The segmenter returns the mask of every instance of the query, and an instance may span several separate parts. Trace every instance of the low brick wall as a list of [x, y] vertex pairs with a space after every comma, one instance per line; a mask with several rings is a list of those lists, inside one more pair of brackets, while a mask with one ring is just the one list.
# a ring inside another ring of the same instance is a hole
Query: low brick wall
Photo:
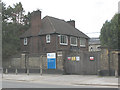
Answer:
[[[102, 49], [101, 52], [96, 52], [78, 51], [58, 51], [56, 54], [57, 61], [56, 62], [56, 69], [55, 71], [62, 72], [68, 74], [79, 74], [96, 75], [96, 74], [103, 75], [109, 75], [110, 72], [110, 75], [114, 75], [118, 73], [118, 54], [120, 54], [120, 52], [118, 51], [110, 51], [109, 54], [109, 59], [108, 58], [108, 51], [106, 49]], [[6, 67], [9, 71], [7, 72], [15, 72], [16, 69], [18, 69], [18, 72], [28, 72], [25, 70], [29, 69], [31, 73], [34, 72], [40, 72], [41, 67], [41, 65], [44, 72], [48, 72], [51, 70], [47, 70], [47, 57], [45, 53], [41, 59], [41, 55], [29, 55], [25, 56], [25, 54], [22, 54], [21, 57], [12, 58], [7, 60], [4, 60], [3, 63], [4, 72], [6, 72]], [[78, 56], [80, 57], [80, 61], [75, 61], [69, 60], [66, 58], [71, 57], [75, 57]], [[90, 57], [94, 57], [94, 61], [90, 61]], [[109, 61], [107, 60], [111, 60]], [[54, 70], [52, 71], [54, 72]]]

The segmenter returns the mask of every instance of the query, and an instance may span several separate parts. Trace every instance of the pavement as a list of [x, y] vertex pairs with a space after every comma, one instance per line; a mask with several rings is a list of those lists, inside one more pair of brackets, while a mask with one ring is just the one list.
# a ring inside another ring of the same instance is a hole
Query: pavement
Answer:
[[60, 85], [87, 85], [102, 86], [108, 86], [116, 88], [118, 88], [118, 78], [117, 78], [114, 76], [106, 76], [102, 77], [104, 76], [90, 75], [65, 75], [57, 74], [59, 75], [55, 74], [57, 75], [49, 74], [43, 74], [42, 76], [39, 74], [29, 74], [31, 75], [23, 74], [17, 74], [19, 75], [11, 74], [3, 74], [3, 76], [2, 80], [9, 80], [22, 82], [26, 82], [39, 83], [49, 84]]

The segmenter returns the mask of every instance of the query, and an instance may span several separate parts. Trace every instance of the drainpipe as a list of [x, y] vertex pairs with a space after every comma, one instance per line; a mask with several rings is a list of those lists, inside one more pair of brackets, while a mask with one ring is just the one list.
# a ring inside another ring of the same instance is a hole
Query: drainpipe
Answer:
[[58, 44], [57, 40], [58, 42], [58, 35], [56, 33], [56, 70], [57, 68], [57, 54]]
[[58, 35], [56, 33], [56, 52], [57, 54], [58, 45], [57, 41]]

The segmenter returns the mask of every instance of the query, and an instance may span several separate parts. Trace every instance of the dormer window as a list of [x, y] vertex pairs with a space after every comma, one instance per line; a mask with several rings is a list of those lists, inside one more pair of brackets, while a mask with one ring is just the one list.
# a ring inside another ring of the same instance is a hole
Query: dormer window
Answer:
[[27, 38], [24, 38], [24, 45], [28, 45], [26, 44], [28, 43]]
[[50, 43], [50, 35], [46, 35], [46, 43]]

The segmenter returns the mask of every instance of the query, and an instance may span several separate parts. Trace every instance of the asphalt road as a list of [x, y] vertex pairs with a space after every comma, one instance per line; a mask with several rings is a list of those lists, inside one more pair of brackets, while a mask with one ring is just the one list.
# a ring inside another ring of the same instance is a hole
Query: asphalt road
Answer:
[[[60, 85], [48, 84], [34, 83], [29, 82], [25, 82], [11, 81], [2, 81], [2, 88], [102, 88], [99, 86], [88, 86], [74, 85]], [[108, 88], [107, 86], [106, 88]], [[104, 86], [104, 88], [105, 88], [105, 87]]]

